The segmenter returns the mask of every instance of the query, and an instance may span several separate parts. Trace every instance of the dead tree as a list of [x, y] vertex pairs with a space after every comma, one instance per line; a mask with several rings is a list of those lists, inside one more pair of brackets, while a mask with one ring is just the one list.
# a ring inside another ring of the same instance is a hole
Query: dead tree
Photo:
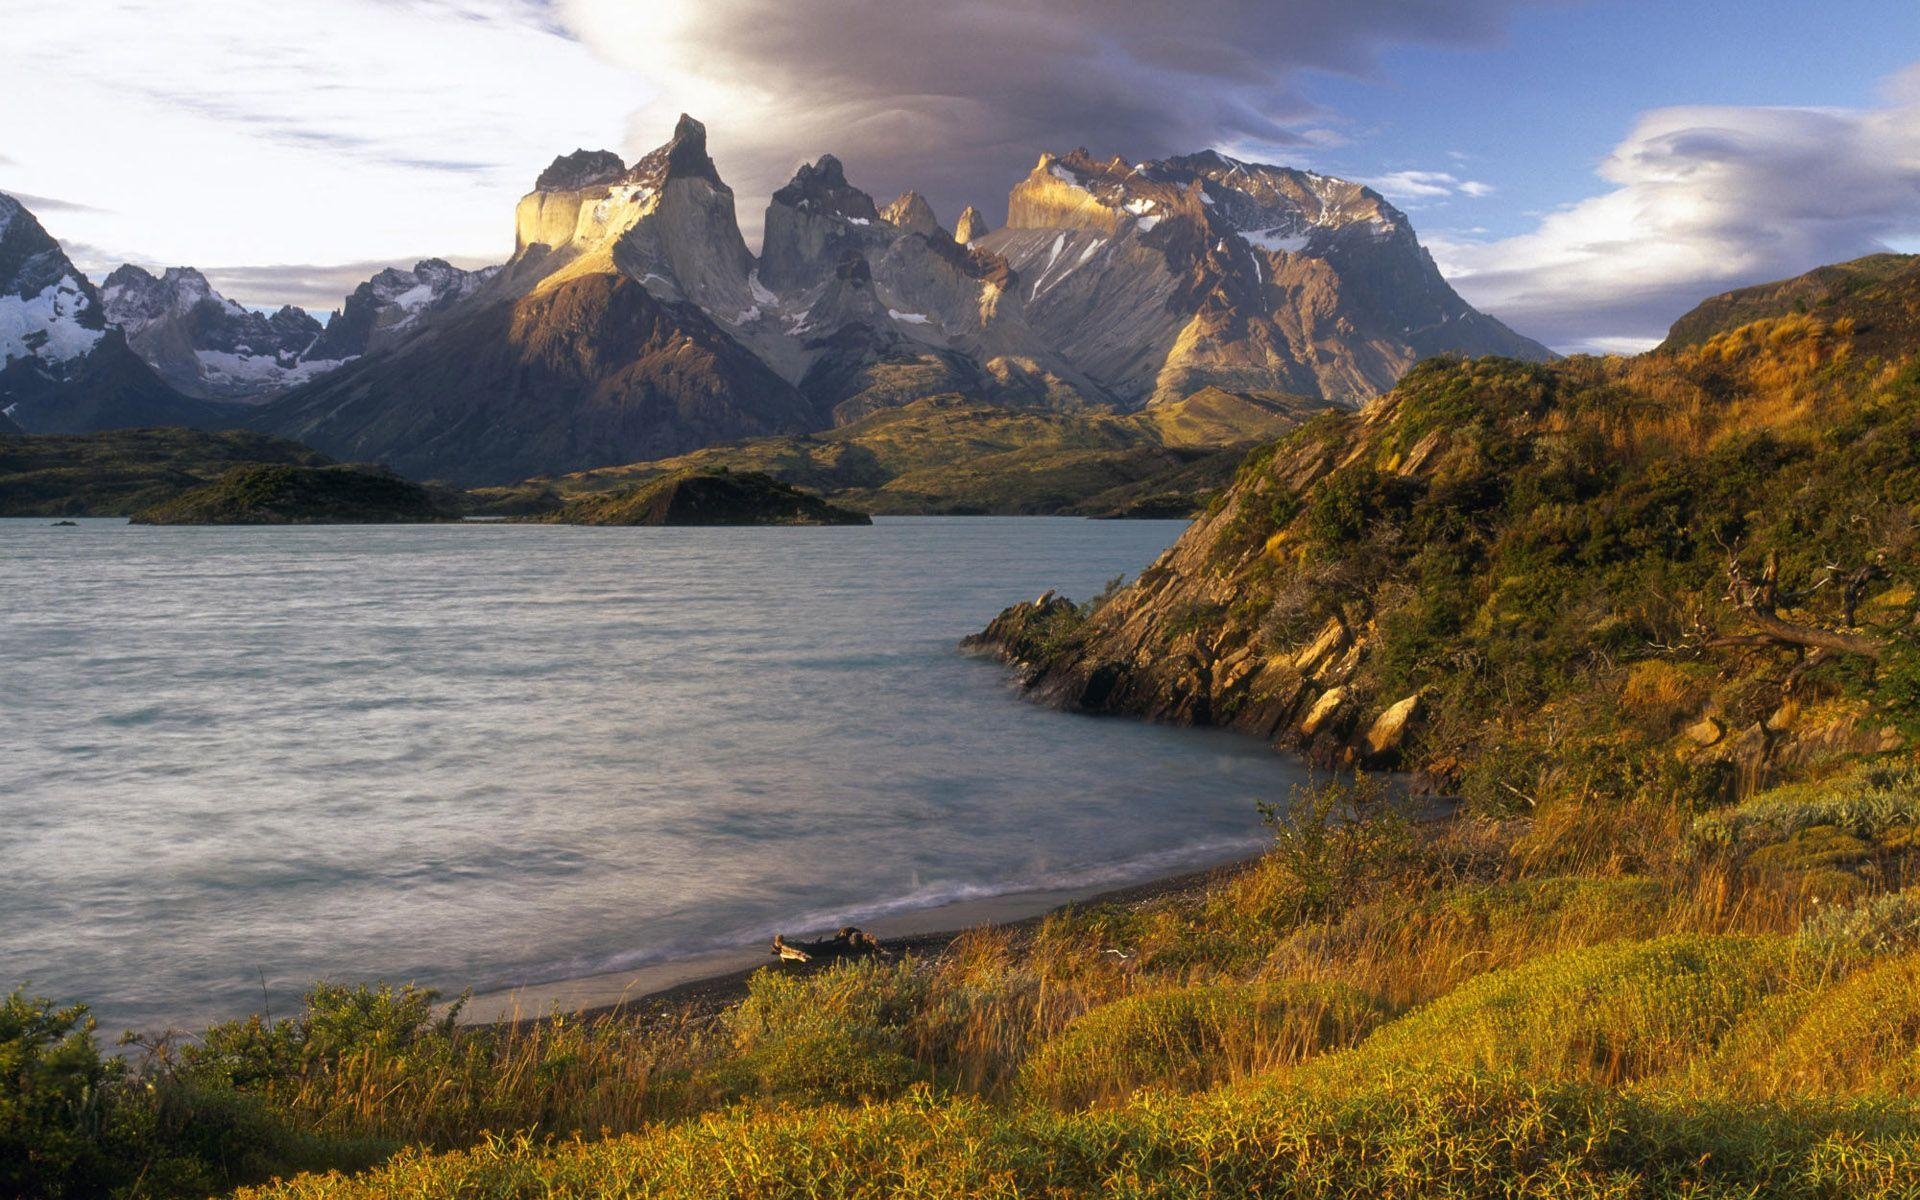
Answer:
[[[1719, 645], [1772, 644], [1807, 651], [1852, 654], [1879, 660], [1886, 647], [1879, 639], [1863, 634], [1842, 632], [1789, 621], [1779, 616], [1778, 554], [1768, 552], [1758, 579], [1748, 579], [1740, 565], [1735, 548], [1727, 549], [1728, 599], [1740, 610], [1747, 623], [1756, 631], [1754, 635], [1718, 638]], [[1847, 589], [1853, 600], [1846, 604], [1847, 625], [1852, 626], [1854, 611], [1874, 577], [1866, 567], [1849, 577]]]

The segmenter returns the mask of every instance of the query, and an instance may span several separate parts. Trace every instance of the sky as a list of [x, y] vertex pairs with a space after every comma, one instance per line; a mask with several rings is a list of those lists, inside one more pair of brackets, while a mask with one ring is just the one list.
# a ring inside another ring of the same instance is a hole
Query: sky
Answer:
[[1641, 349], [1705, 295], [1885, 248], [1920, 250], [1920, 3], [1906, 0], [1300, 0], [598, 0], [0, 0], [0, 188], [23, 200], [96, 278], [120, 263], [199, 266], [226, 295], [260, 307], [292, 302], [323, 312], [374, 270], [432, 255], [475, 266], [510, 253], [513, 203], [552, 157], [579, 147], [616, 149], [630, 160], [665, 139], [681, 110], [703, 119], [720, 172], [736, 190], [745, 234], [756, 243], [765, 199], [800, 162], [830, 151], [882, 202], [913, 186], [950, 222], [968, 202], [1001, 219], [1007, 192], [1043, 150], [1089, 149], [1139, 159], [1209, 148], [1368, 181], [1406, 211], [1443, 270], [1468, 300], [1561, 351]]

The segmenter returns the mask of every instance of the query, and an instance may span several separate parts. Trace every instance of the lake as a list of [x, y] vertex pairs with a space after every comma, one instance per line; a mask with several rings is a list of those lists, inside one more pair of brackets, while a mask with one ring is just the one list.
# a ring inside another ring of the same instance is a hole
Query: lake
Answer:
[[1302, 768], [1245, 738], [1050, 712], [1021, 700], [1003, 667], [954, 648], [1005, 606], [1054, 586], [1078, 599], [1144, 567], [1180, 533], [1180, 523], [990, 518], [903, 518], [842, 529], [602, 529], [506, 525], [274, 528], [136, 528], [117, 521], [0, 520], [5, 599], [0, 616], [0, 985], [91, 1003], [107, 1028], [189, 1026], [258, 1009], [264, 991], [281, 1013], [313, 979], [417, 981], [455, 992], [590, 975], [973, 897], [1149, 878], [1242, 855], [1261, 840], [1255, 802], [1285, 797]]

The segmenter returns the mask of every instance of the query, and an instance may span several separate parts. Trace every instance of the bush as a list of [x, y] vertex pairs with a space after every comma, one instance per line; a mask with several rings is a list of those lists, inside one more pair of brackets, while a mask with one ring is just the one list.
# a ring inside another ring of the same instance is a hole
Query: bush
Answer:
[[1379, 1010], [1358, 990], [1342, 985], [1283, 980], [1189, 986], [1128, 997], [1090, 1010], [1045, 1044], [1022, 1068], [1022, 1090], [1030, 1097], [1050, 1104], [1075, 1107], [1122, 1097], [1146, 1086], [1189, 1092], [1302, 1060], [1329, 1048], [1351, 1044], [1379, 1020]]
[[1002, 1113], [972, 1100], [940, 1104], [924, 1094], [868, 1108], [732, 1112], [620, 1139], [547, 1145], [531, 1139], [498, 1139], [463, 1153], [436, 1156], [409, 1152], [363, 1178], [305, 1177], [239, 1196], [239, 1200], [389, 1200], [394, 1197], [470, 1196], [501, 1200], [540, 1200], [554, 1196], [739, 1197], [962, 1197], [1001, 1200], [1032, 1196], [1231, 1197], [1302, 1200], [1341, 1196], [1418, 1200], [1767, 1197], [1771, 1200], [1911, 1197], [1920, 1171], [1920, 1115], [1912, 1104], [1759, 1102], [1696, 1105], [1567, 1085], [1537, 1086], [1512, 1081], [1462, 1080], [1436, 1083], [1376, 1081], [1352, 1090], [1293, 1089], [1143, 1099], [1122, 1109], [1062, 1114], [1036, 1109]]
[[1798, 935], [1802, 945], [1815, 954], [1840, 957], [1852, 953], [1882, 954], [1920, 949], [1920, 888], [1900, 892], [1881, 894], [1852, 905], [1830, 905], [1818, 909], [1804, 921]]
[[1259, 809], [1264, 823], [1274, 831], [1274, 843], [1267, 856], [1270, 861], [1293, 880], [1289, 917], [1294, 921], [1314, 919], [1342, 911], [1356, 900], [1364, 884], [1403, 862], [1412, 847], [1412, 828], [1383, 781], [1373, 776], [1359, 775], [1318, 788], [1296, 788], [1291, 803], [1284, 808], [1264, 803]]
[[58, 1198], [99, 1194], [120, 1174], [113, 1134], [115, 1092], [123, 1073], [120, 1063], [103, 1059], [94, 1038], [95, 1024], [83, 1004], [60, 1009], [44, 998], [30, 998], [17, 989], [0, 1004], [0, 1192], [10, 1196]]
[[739, 1094], [812, 1103], [832, 1103], [884, 1098], [898, 1094], [919, 1076], [917, 1065], [908, 1054], [908, 1026], [924, 988], [906, 964], [887, 966], [870, 962], [842, 964], [805, 978], [766, 968], [752, 976], [748, 998], [725, 1015], [735, 1056], [718, 1068], [722, 1082]]

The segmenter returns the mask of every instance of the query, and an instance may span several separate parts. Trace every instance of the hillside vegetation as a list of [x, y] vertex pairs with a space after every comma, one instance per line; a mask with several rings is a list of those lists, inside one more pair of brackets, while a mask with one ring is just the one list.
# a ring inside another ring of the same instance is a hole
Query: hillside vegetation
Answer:
[[761, 473], [720, 469], [687, 469], [652, 479], [625, 490], [582, 496], [531, 520], [555, 524], [639, 526], [820, 525], [869, 525], [872, 520], [866, 514], [838, 507]]
[[1052, 597], [1005, 612], [982, 641], [1015, 661], [1040, 696], [1085, 709], [1232, 726], [1338, 762], [1401, 762], [1460, 802], [1416, 802], [1363, 773], [1270, 801], [1271, 847], [1256, 863], [1155, 900], [1079, 906], [1029, 928], [973, 931], [935, 957], [759, 972], [745, 1001], [721, 1011], [664, 1009], [485, 1029], [460, 1028], [412, 990], [320, 988], [293, 1020], [233, 1022], [119, 1067], [103, 1063], [75, 1014], [18, 995], [0, 1015], [0, 1062], [29, 1085], [7, 1119], [0, 1156], [66, 1188], [181, 1195], [284, 1176], [240, 1192], [251, 1200], [576, 1196], [669, 1197], [1915, 1197], [1920, 1191], [1920, 768], [1908, 742], [1915, 724], [1913, 505], [1920, 503], [1920, 374], [1911, 355], [1874, 351], [1862, 319], [1787, 311], [1639, 360], [1429, 362], [1363, 414], [1320, 418], [1250, 457], [1232, 486], [1136, 584], [1080, 606]]
[[237, 466], [213, 481], [134, 513], [130, 522], [137, 525], [252, 525], [420, 523], [450, 519], [425, 488], [380, 469], [350, 465], [307, 466], [283, 464]]
[[205, 484], [237, 465], [277, 463], [318, 467], [332, 460], [297, 442], [241, 431], [209, 432], [179, 428], [128, 429], [78, 435], [10, 436], [0, 427], [0, 516], [122, 517]]
[[876, 412], [848, 425], [818, 434], [764, 439], [705, 449], [673, 459], [608, 468], [538, 482], [570, 496], [619, 488], [680, 470], [719, 467], [764, 473], [845, 506], [880, 514], [990, 513], [994, 514], [1187, 515], [1228, 482], [1247, 449], [1334, 405], [1293, 397], [1241, 395], [1208, 388], [1183, 401], [1124, 415], [1098, 410], [1018, 409], [979, 404], [954, 397], [936, 397]]

